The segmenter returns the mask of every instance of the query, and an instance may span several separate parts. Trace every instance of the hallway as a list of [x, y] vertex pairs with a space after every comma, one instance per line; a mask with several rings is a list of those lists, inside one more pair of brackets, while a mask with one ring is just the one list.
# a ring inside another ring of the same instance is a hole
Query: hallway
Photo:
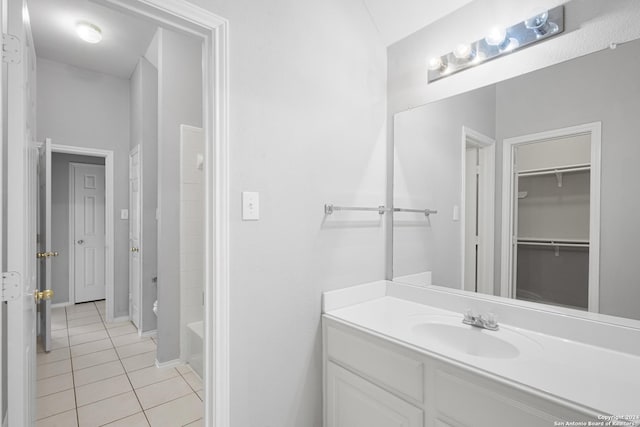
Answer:
[[49, 354], [39, 351], [37, 357], [37, 426], [153, 426], [201, 426], [204, 409], [202, 401], [204, 394], [202, 382], [187, 366], [160, 369], [155, 366], [156, 343], [154, 338], [140, 338], [135, 327], [129, 322], [107, 323], [105, 319], [105, 301], [99, 301], [52, 309], [52, 350]]

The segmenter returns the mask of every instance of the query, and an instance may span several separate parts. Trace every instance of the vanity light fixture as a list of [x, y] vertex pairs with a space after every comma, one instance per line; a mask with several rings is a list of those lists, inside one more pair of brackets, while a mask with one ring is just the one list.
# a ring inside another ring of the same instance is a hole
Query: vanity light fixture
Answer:
[[85, 21], [81, 21], [76, 24], [76, 32], [79, 38], [86, 42], [93, 44], [99, 43], [102, 39], [102, 33], [101, 29], [97, 26], [91, 23]]
[[528, 19], [524, 22], [527, 29], [533, 30], [536, 34], [539, 37], [543, 36], [550, 32], [558, 31], [558, 26], [553, 22], [549, 22], [549, 15], [548, 11], [540, 11], [533, 17]]
[[501, 46], [505, 41], [507, 36], [507, 32], [505, 28], [496, 26], [491, 29], [485, 38], [485, 42], [490, 46]]
[[435, 81], [458, 72], [518, 50], [561, 33], [564, 31], [564, 6], [561, 5], [549, 10], [539, 11], [533, 16], [510, 27], [493, 27], [484, 38], [472, 43], [458, 45], [455, 50], [439, 57], [431, 58], [428, 63], [428, 84]]
[[431, 58], [428, 63], [428, 66], [429, 70], [436, 70], [443, 71], [446, 67], [446, 65], [445, 65], [440, 57], [436, 58]]
[[459, 44], [453, 52], [454, 55], [457, 59], [462, 60], [468, 60], [472, 59], [475, 55], [475, 51], [474, 50], [470, 44]]

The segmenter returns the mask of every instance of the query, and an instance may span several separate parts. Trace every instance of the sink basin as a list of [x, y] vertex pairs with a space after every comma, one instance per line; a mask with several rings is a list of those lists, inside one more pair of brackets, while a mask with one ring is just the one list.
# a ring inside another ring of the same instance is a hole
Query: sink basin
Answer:
[[441, 316], [412, 325], [412, 332], [421, 339], [433, 345], [439, 345], [463, 354], [477, 357], [499, 359], [512, 359], [521, 357], [525, 355], [530, 355], [532, 351], [539, 347], [536, 342], [521, 334], [503, 327], [497, 331], [491, 331], [463, 324], [460, 319]]

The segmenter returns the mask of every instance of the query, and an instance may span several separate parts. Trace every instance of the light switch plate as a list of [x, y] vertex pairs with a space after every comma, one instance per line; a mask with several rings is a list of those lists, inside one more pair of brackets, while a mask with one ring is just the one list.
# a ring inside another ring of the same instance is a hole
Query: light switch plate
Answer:
[[128, 220], [129, 218], [129, 214], [128, 209], [121, 209], [120, 218], [122, 220]]
[[461, 221], [460, 220], [460, 209], [459, 205], [454, 205], [453, 210], [452, 220], [455, 222]]
[[242, 192], [242, 220], [259, 220], [259, 192]]

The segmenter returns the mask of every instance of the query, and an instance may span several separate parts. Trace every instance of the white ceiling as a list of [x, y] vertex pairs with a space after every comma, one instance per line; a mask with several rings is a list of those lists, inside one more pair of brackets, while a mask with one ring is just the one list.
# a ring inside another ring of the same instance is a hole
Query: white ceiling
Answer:
[[[29, 13], [37, 56], [71, 65], [128, 79], [133, 71], [139, 58], [143, 56], [157, 28], [153, 23], [129, 16], [85, 0], [28, 0]], [[78, 38], [75, 32], [75, 24], [79, 21], [89, 21], [102, 29], [103, 41], [97, 44], [89, 44]]]
[[402, 39], [433, 22], [445, 16], [472, 1], [473, 0], [363, 0], [374, 22], [380, 33], [384, 43], [388, 46]]

